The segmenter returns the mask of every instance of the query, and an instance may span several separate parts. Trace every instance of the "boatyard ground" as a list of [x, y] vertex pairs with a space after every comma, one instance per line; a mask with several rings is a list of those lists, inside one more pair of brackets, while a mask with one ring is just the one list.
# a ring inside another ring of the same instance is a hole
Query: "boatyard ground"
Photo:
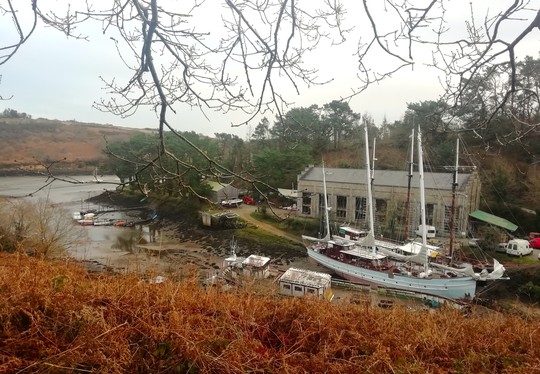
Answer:
[[[198, 272], [201, 279], [213, 274], [220, 269], [224, 258], [230, 256], [230, 241], [234, 236], [238, 243], [238, 255], [246, 257], [252, 254], [264, 255], [271, 258], [273, 270], [278, 273], [292, 267], [322, 272], [331, 272], [323, 267], [310, 261], [307, 256], [298, 236], [294, 236], [269, 223], [256, 219], [253, 214], [258, 206], [242, 205], [238, 208], [228, 210], [228, 212], [236, 214], [248, 224], [240, 229], [210, 229], [202, 225], [199, 220], [184, 219], [170, 215], [163, 217], [160, 231], [155, 242], [136, 245], [132, 251], [104, 248], [101, 255], [87, 262], [95, 268], [103, 270], [104, 266], [110, 270], [143, 274], [183, 274]], [[520, 286], [529, 281], [540, 285], [540, 266], [537, 259], [538, 249], [532, 255], [522, 259], [515, 259], [499, 253], [488, 253], [499, 257], [507, 268], [510, 279], [498, 282], [483, 289], [477, 298], [478, 302], [496, 309], [513, 308], [507, 303], [528, 302], [528, 296], [516, 293]], [[337, 290], [336, 299], [346, 300], [362, 298], [355, 292]], [[116, 203], [130, 206], [139, 200], [131, 201], [125, 197], [115, 197]], [[275, 212], [284, 218], [291, 215], [290, 211], [276, 209]], [[534, 303], [522, 307], [532, 307], [532, 313], [538, 312]]]

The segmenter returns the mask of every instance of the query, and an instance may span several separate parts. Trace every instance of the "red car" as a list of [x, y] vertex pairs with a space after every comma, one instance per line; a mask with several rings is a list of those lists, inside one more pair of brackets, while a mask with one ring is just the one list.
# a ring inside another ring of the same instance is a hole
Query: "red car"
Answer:
[[256, 205], [256, 203], [253, 199], [246, 195], [244, 197], [243, 195], [243, 200], [244, 204], [251, 205]]
[[540, 249], [540, 238], [534, 238], [529, 241], [530, 246], [535, 249]]

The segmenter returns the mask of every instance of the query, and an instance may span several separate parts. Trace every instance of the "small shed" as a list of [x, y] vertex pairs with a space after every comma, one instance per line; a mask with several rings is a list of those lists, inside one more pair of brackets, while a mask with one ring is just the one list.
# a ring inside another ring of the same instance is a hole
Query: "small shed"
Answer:
[[269, 276], [270, 272], [269, 265], [270, 267], [270, 258], [262, 256], [256, 255], [251, 255], [245, 259], [242, 263], [243, 274], [249, 276], [257, 278], [265, 278]]
[[207, 183], [212, 189], [210, 196], [210, 200], [217, 203], [220, 203], [225, 200], [229, 200], [238, 198], [240, 191], [239, 189], [235, 187], [230, 183], [226, 183], [214, 181], [208, 181]]
[[333, 298], [333, 294], [331, 290], [331, 275], [324, 273], [301, 269], [294, 268], [290, 268], [280, 277], [279, 281], [280, 293], [285, 295], [301, 297], [306, 296], [312, 296], [320, 298], [324, 297], [329, 301]]

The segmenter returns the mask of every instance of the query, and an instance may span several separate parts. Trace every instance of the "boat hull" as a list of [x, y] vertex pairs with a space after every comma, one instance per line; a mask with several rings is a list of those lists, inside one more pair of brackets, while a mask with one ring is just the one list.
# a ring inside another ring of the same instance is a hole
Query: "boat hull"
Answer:
[[372, 283], [383, 287], [400, 289], [404, 290], [441, 296], [454, 299], [468, 298], [474, 298], [476, 291], [476, 281], [471, 277], [445, 278], [415, 278], [386, 272], [367, 269], [339, 261], [324, 255], [312, 249], [308, 248], [308, 256], [319, 264], [334, 271], [335, 273], [352, 282], [363, 283]]

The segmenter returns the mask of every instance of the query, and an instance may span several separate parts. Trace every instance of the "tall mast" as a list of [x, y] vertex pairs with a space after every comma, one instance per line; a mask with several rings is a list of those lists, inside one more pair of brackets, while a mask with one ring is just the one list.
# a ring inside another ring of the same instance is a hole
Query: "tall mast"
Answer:
[[413, 175], [414, 163], [414, 153], [415, 133], [414, 126], [412, 130], [411, 141], [411, 149], [409, 165], [408, 183], [406, 203], [405, 212], [405, 227], [404, 240], [406, 241], [408, 240], [410, 212], [410, 201], [411, 183]]
[[372, 235], [375, 236], [374, 229], [373, 209], [372, 198], [371, 180], [372, 174], [371, 176], [369, 157], [369, 152], [368, 131], [367, 127], [368, 125], [366, 120], [365, 125], [365, 153], [366, 161], [367, 181], [366, 185], [367, 189], [367, 203], [369, 215], [369, 229]]
[[[419, 176], [420, 198], [421, 203], [420, 206], [421, 213], [422, 237], [422, 252], [427, 252], [427, 230], [426, 223], [425, 200], [425, 184], [424, 180], [423, 159], [423, 152], [422, 147], [421, 132], [418, 128], [418, 164]], [[425, 265], [425, 269], [427, 272], [427, 255], [426, 253]]]
[[325, 175], [326, 175], [324, 164], [324, 160], [322, 163], [323, 182], [324, 206], [325, 231], [326, 229], [325, 238], [325, 239], [329, 240], [330, 238], [330, 229], [329, 218], [328, 205], [327, 196], [326, 179]]
[[449, 225], [449, 231], [450, 236], [449, 245], [449, 256], [452, 261], [453, 259], [453, 250], [454, 234], [455, 228], [454, 230], [455, 221], [454, 223], [455, 215], [455, 204], [456, 194], [458, 183], [459, 154], [459, 137], [456, 141], [456, 159], [454, 171], [453, 175], [452, 192], [452, 199], [450, 216]]
[[373, 187], [374, 176], [375, 164], [376, 159], [375, 156], [376, 142], [376, 138], [374, 136], [373, 142], [372, 159], [371, 179], [371, 183]]

